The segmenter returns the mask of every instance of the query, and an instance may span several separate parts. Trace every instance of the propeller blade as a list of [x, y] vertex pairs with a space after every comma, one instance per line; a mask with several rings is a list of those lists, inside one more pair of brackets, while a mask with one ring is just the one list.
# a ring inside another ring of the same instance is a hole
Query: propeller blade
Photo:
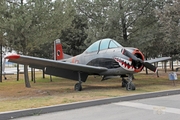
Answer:
[[142, 62], [143, 65], [147, 68], [156, 73], [157, 71], [157, 67], [156, 67], [150, 63], [146, 62]]
[[138, 58], [130, 52], [125, 49], [122, 50], [122, 54], [123, 54], [128, 57], [136, 61], [139, 61], [139, 58]]

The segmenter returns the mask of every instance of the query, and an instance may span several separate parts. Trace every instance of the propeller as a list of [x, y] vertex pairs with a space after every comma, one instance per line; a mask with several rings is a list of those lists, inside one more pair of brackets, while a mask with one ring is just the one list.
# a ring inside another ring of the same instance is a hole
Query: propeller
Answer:
[[153, 71], [154, 72], [158, 71], [157, 70], [157, 68], [151, 64], [147, 62], [145, 62], [139, 58], [138, 58], [133, 54], [127, 50], [125, 49], [123, 49], [122, 51], [122, 55], [123, 54], [128, 57], [137, 62], [138, 62], [142, 63], [145, 67]]

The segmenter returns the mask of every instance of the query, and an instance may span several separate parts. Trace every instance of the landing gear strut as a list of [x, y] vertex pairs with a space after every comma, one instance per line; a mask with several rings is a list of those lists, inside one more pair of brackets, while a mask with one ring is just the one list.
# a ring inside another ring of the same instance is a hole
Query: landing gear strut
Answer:
[[135, 86], [132, 82], [133, 75], [129, 74], [128, 76], [128, 80], [127, 80], [123, 78], [122, 79], [122, 87], [126, 87], [126, 90], [129, 90], [127, 91], [131, 90], [135, 90]]
[[75, 84], [74, 88], [76, 92], [77, 91], [81, 91], [82, 90], [82, 86], [81, 83], [82, 85], [81, 76], [80, 72], [78, 72], [78, 80], [79, 82]]

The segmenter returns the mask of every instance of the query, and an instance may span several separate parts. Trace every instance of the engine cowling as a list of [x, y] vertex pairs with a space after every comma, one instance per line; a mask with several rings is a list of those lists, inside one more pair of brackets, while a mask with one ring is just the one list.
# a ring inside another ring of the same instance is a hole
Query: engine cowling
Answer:
[[[143, 69], [144, 65], [139, 61], [132, 60], [132, 65], [135, 69], [134, 70], [135, 72], [139, 72]], [[136, 49], [131, 53], [133, 54], [138, 58], [142, 60], [143, 62], [144, 60], [144, 56], [140, 50]]]

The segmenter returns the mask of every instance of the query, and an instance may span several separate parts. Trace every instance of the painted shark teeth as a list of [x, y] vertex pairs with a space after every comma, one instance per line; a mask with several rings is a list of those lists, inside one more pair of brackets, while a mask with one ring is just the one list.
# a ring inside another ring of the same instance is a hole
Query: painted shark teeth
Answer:
[[132, 61], [127, 60], [119, 57], [116, 57], [114, 58], [116, 62], [118, 62], [120, 66], [126, 70], [130, 71], [134, 71], [134, 67], [132, 65]]

